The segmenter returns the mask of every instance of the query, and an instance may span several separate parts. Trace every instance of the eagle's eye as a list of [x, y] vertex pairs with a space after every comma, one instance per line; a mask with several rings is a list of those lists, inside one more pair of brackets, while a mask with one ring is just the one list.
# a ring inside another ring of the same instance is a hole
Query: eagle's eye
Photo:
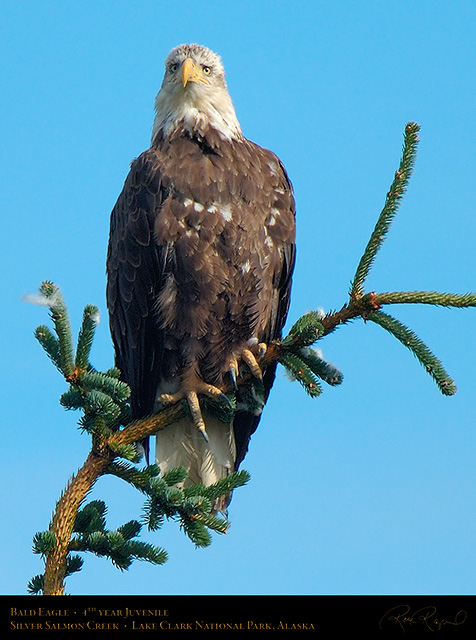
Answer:
[[169, 66], [169, 71], [170, 73], [174, 73], [177, 69], [178, 68], [178, 64], [174, 63], [170, 65]]
[[212, 70], [212, 69], [210, 66], [202, 65], [202, 70], [205, 75], [208, 76], [211, 74]]

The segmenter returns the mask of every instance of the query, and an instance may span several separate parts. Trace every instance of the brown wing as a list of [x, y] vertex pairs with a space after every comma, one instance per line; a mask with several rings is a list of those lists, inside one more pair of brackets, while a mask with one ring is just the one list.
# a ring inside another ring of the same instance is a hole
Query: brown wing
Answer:
[[152, 414], [163, 353], [163, 336], [157, 329], [154, 302], [163, 283], [163, 277], [167, 248], [158, 246], [153, 235], [154, 223], [167, 194], [163, 186], [159, 163], [153, 150], [148, 150], [133, 162], [122, 191], [112, 212], [107, 262], [107, 300], [111, 333], [115, 347], [116, 365], [120, 370], [123, 378], [131, 388], [131, 407], [133, 419]]
[[[280, 338], [287, 317], [290, 301], [291, 286], [296, 254], [294, 226], [295, 210], [295, 205], [292, 186], [284, 166], [275, 155], [268, 152], [278, 165], [282, 173], [282, 183], [284, 187], [283, 199], [273, 202], [274, 207], [282, 208], [283, 212], [292, 213], [293, 228], [283, 228], [283, 235], [286, 240], [282, 241], [280, 255], [281, 259], [280, 264], [276, 265], [273, 284], [277, 294], [277, 304], [267, 331], [265, 335], [259, 336], [259, 340], [268, 344], [272, 341]], [[246, 454], [251, 436], [257, 429], [261, 416], [245, 411], [237, 411], [234, 418], [234, 427], [237, 455], [234, 469], [238, 469]], [[277, 363], [267, 367], [263, 374], [263, 382], [266, 402], [275, 379]], [[285, 219], [290, 220], [288, 215]]]

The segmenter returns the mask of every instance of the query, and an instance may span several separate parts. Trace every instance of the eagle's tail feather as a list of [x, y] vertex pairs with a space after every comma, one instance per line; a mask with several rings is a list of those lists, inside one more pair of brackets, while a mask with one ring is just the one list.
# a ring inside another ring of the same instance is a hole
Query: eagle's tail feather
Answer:
[[[234, 470], [236, 457], [236, 449], [234, 437], [233, 426], [222, 423], [204, 410], [203, 415], [208, 436], [208, 442], [204, 439], [194, 423], [186, 417], [158, 432], [156, 439], [156, 462], [159, 466], [162, 475], [174, 467], [184, 466], [188, 472], [188, 477], [183, 485], [188, 486], [201, 483], [208, 486], [229, 475]], [[214, 508], [218, 511], [225, 511], [231, 498], [231, 494], [227, 499], [216, 501]]]

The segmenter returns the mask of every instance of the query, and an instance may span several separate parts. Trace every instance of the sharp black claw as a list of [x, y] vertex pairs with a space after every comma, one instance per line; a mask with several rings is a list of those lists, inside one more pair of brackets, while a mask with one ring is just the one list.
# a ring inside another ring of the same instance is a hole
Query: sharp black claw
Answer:
[[230, 367], [229, 373], [232, 383], [233, 387], [235, 391], [238, 391], [237, 377], [236, 370], [233, 366], [231, 369]]
[[204, 427], [203, 429], [199, 429], [204, 439], [208, 444], [209, 442], [209, 438], [207, 433]]

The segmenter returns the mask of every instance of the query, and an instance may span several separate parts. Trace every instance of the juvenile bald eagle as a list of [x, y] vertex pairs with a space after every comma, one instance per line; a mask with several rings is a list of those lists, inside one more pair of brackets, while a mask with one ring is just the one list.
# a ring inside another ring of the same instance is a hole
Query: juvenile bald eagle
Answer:
[[192, 44], [175, 47], [166, 58], [164, 79], [156, 100], [151, 147], [132, 162], [130, 172], [112, 213], [107, 264], [107, 300], [117, 365], [132, 391], [131, 406], [134, 420], [152, 414], [165, 405], [185, 399], [191, 415], [159, 432], [156, 439], [156, 461], [163, 473], [181, 464], [189, 470], [189, 482], [209, 484], [237, 469], [248, 449], [249, 441], [261, 418], [258, 411], [239, 398], [232, 426], [225, 424], [200, 407], [200, 397], [224, 398], [221, 389], [234, 383], [241, 365], [263, 380], [265, 401], [274, 381], [276, 365], [260, 370], [259, 361], [267, 344], [280, 337], [289, 306], [291, 280], [295, 256], [295, 206], [292, 187], [281, 161], [271, 152], [244, 138], [226, 87], [224, 69], [219, 56], [203, 46]]

